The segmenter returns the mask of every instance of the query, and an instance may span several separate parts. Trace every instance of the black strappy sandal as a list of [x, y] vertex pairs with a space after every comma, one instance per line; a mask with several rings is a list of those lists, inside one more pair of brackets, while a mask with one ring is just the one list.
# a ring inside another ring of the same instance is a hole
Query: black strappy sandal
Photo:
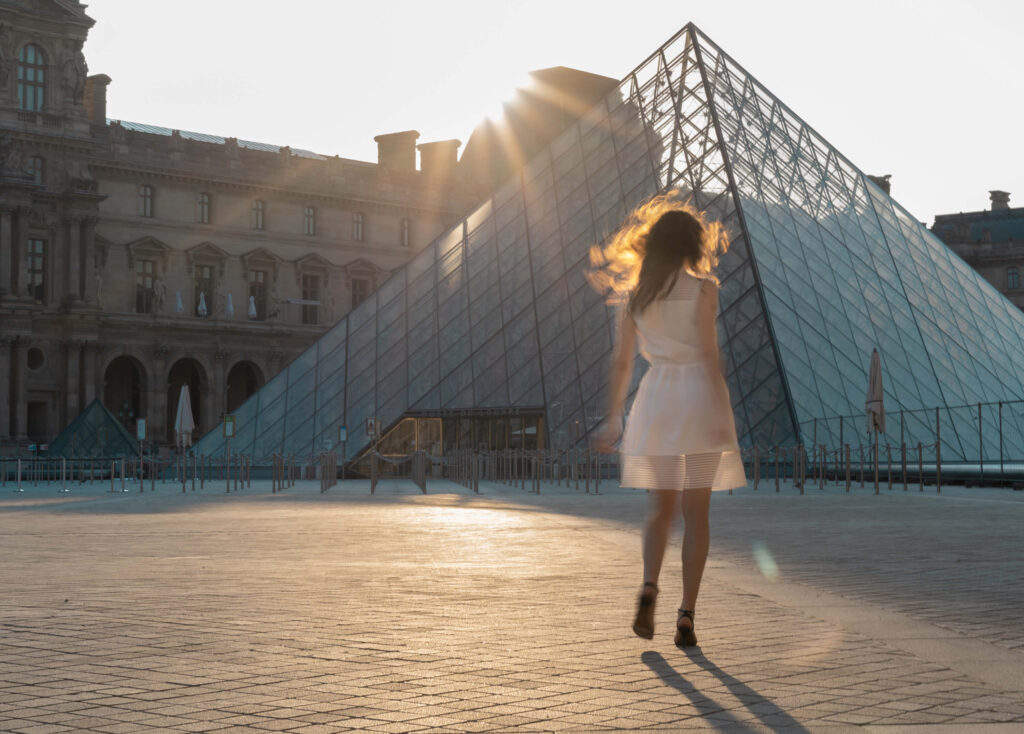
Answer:
[[657, 585], [651, 582], [645, 582], [643, 589], [639, 597], [636, 617], [632, 627], [635, 634], [641, 638], [652, 639], [654, 635], [654, 606], [658, 589]]
[[[680, 647], [692, 647], [698, 644], [694, 629], [695, 624], [693, 611], [680, 609], [675, 636], [675, 644]], [[688, 627], [680, 626], [678, 622], [687, 617], [692, 624]]]

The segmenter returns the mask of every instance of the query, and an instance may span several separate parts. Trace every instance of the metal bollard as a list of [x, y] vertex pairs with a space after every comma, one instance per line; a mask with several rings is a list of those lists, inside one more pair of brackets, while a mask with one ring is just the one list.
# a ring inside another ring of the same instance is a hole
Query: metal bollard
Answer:
[[849, 493], [851, 485], [851, 465], [850, 448], [849, 444], [844, 445], [845, 461], [845, 491]]
[[779, 448], [776, 444], [774, 448], [775, 460], [775, 487], [776, 493], [780, 491], [779, 463]]

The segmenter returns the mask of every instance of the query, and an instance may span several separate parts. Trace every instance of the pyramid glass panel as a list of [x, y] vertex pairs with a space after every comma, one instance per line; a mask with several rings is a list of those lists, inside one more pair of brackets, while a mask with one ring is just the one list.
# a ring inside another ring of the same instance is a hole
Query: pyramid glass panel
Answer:
[[[934, 445], [937, 417], [945, 460], [975, 461], [996, 456], [1000, 421], [1008, 442], [1023, 443], [1024, 411], [1005, 409], [1001, 418], [987, 403], [1024, 397], [1023, 315], [711, 40], [690, 24], [624, 78], [615, 91], [580, 117], [457, 225], [429, 245], [239, 409], [234, 451], [310, 454], [336, 444], [338, 426], [347, 425], [349, 458], [367, 447], [366, 419], [394, 427], [408, 413], [530, 409], [544, 412], [546, 445], [564, 448], [600, 424], [617, 315], [586, 283], [589, 248], [607, 240], [631, 209], [652, 195], [675, 188], [726, 226], [732, 245], [719, 262], [719, 337], [742, 446], [813, 443], [831, 448], [865, 442], [863, 408], [871, 349], [880, 350], [890, 441]], [[219, 429], [200, 441], [199, 451], [222, 451]], [[645, 369], [641, 360], [629, 383], [632, 396]]]

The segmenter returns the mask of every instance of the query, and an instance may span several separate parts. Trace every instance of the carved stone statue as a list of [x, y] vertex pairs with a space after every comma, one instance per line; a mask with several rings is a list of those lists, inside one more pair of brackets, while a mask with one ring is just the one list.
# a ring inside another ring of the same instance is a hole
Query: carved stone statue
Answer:
[[14, 39], [9, 25], [4, 24], [0, 26], [0, 90], [6, 93], [8, 86], [8, 76], [16, 69], [15, 46]]
[[69, 52], [62, 66], [62, 81], [65, 94], [78, 104], [82, 101], [87, 71], [87, 67], [79, 42], [71, 42]]
[[272, 284], [270, 288], [269, 297], [269, 307], [267, 315], [268, 320], [275, 320], [278, 318], [280, 309], [280, 301], [277, 292], [276, 284]]
[[2, 165], [4, 177], [29, 177], [30, 175], [25, 169], [20, 146], [7, 135], [4, 135], [0, 137], [0, 165]]
[[163, 278], [157, 277], [154, 282], [154, 313], [162, 313], [166, 300], [167, 289]]

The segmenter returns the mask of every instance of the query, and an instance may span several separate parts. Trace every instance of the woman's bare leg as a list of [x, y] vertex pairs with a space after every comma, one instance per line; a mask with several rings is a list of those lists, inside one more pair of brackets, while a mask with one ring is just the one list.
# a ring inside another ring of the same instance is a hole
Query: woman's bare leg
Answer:
[[657, 584], [670, 531], [675, 518], [679, 501], [678, 497], [679, 493], [673, 490], [651, 490], [652, 500], [651, 514], [648, 519], [643, 539], [643, 552], [644, 582]]
[[[682, 505], [682, 512], [684, 520], [684, 534], [682, 552], [683, 578], [683, 590], [682, 609], [694, 610], [709, 549], [709, 510], [711, 490], [707, 489], [688, 489], [683, 492]], [[686, 625], [692, 624], [687, 620]]]

